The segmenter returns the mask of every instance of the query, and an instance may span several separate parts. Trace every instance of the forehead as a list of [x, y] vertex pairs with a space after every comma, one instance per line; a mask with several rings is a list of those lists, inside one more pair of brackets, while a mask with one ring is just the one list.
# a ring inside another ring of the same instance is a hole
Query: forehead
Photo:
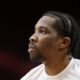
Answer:
[[48, 26], [46, 27], [51, 26], [52, 26], [56, 23], [55, 22], [56, 19], [49, 16], [42, 16], [38, 21], [35, 26], [35, 27], [40, 26]]

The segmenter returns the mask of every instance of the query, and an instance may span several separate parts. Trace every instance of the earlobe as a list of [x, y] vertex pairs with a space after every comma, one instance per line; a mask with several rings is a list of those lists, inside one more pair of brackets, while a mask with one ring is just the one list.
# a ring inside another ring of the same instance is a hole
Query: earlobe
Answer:
[[63, 37], [60, 42], [59, 50], [60, 49], [64, 49], [69, 47], [71, 42], [70, 38], [68, 37]]

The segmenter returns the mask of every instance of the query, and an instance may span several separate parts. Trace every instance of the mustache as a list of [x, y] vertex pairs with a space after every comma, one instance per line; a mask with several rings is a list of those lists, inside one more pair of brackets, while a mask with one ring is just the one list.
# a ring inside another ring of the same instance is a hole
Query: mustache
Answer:
[[36, 48], [38, 47], [34, 44], [33, 43], [29, 43], [28, 47], [31, 48], [35, 49]]

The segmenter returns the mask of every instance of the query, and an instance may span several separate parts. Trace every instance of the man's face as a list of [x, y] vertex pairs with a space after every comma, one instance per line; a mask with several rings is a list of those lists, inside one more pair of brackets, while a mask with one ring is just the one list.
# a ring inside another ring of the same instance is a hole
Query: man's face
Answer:
[[47, 16], [43, 16], [43, 18], [42, 16], [36, 24], [35, 26], [35, 30], [34, 34], [28, 39], [30, 40], [28, 52], [30, 53], [30, 57], [32, 61], [37, 61], [50, 59], [51, 57], [55, 57], [56, 53], [58, 49], [58, 47], [59, 37], [57, 32], [54, 28], [55, 24], [55, 18], [54, 18]]

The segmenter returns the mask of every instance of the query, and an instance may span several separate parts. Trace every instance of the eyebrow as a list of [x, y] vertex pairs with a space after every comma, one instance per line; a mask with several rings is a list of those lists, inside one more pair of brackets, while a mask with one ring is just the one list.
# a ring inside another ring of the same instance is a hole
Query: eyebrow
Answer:
[[[47, 30], [49, 29], [45, 26], [37, 26], [40, 28], [45, 28]], [[37, 29], [37, 27], [34, 28]]]

